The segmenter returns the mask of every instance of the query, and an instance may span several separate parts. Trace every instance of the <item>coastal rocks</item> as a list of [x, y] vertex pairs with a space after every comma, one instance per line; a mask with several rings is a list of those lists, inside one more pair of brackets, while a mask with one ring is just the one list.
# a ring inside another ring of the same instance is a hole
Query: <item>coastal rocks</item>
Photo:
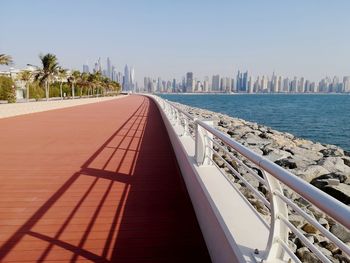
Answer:
[[340, 201], [347, 205], [350, 205], [350, 185], [346, 184], [341, 184], [337, 185], [327, 185], [321, 188], [321, 190], [322, 190]]
[[312, 165], [298, 172], [298, 176], [308, 182], [310, 182], [314, 179], [322, 175], [329, 174], [329, 171], [327, 170], [323, 167], [319, 165]]
[[262, 149], [264, 157], [268, 159], [273, 162], [277, 161], [278, 160], [287, 158], [291, 156], [292, 156], [292, 154], [286, 151], [274, 148], [275, 147], [270, 146], [270, 144], [269, 144]]
[[[187, 107], [197, 117], [202, 119], [209, 115], [217, 128], [230, 136], [236, 141], [280, 166], [344, 203], [350, 206], [350, 152], [333, 145], [316, 143], [305, 139], [298, 138], [289, 133], [276, 131], [268, 127], [229, 116], [195, 108]], [[290, 207], [288, 207], [289, 221], [303, 233], [307, 239], [311, 242], [327, 257], [333, 262], [350, 262], [349, 257], [330, 241], [324, 237], [322, 233]], [[281, 184], [285, 196], [292, 201], [313, 218], [326, 229], [330, 229], [332, 233], [348, 244], [350, 244], [350, 231], [341, 226], [333, 219], [312, 205], [286, 186]], [[226, 168], [224, 162], [216, 157], [216, 163], [226, 171], [236, 187], [249, 201], [262, 217], [269, 218], [270, 212], [264, 205], [242, 181]], [[308, 249], [295, 234], [289, 233], [289, 245], [294, 253], [299, 257], [302, 262], [320, 262], [313, 252]], [[271, 194], [256, 178], [252, 176], [236, 162], [235, 169], [255, 188], [268, 199]], [[252, 163], [241, 156], [233, 149], [227, 148], [231, 153], [249, 167], [254, 170], [262, 177], [262, 173], [259, 166]], [[224, 159], [229, 162], [224, 153], [217, 149]], [[186, 106], [179, 104], [180, 108]]]
[[[305, 148], [297, 147], [283, 147], [283, 150], [290, 152], [293, 155], [301, 157], [306, 160], [315, 161], [316, 161], [320, 160], [323, 156], [321, 153], [310, 150]], [[305, 145], [304, 143], [303, 145]]]
[[348, 230], [344, 227], [338, 223], [336, 223], [331, 227], [330, 231], [341, 240], [346, 243], [346, 242], [350, 242], [350, 231]]
[[297, 255], [302, 262], [313, 263], [321, 263], [322, 261], [317, 258], [308, 248], [304, 247], [300, 248], [296, 251], [296, 253]]
[[322, 150], [319, 151], [323, 154], [324, 157], [339, 157], [344, 156], [344, 151], [341, 149], [337, 147], [329, 147], [331, 148], [326, 148]]
[[350, 167], [346, 165], [345, 164], [343, 159], [339, 157], [325, 157], [318, 161], [318, 165], [322, 166], [327, 170], [330, 172], [335, 173], [339, 172], [346, 175], [346, 176], [350, 176]]
[[294, 169], [297, 168], [297, 164], [296, 163], [292, 158], [288, 157], [289, 158], [280, 159], [274, 162], [278, 165], [284, 168], [290, 169]]

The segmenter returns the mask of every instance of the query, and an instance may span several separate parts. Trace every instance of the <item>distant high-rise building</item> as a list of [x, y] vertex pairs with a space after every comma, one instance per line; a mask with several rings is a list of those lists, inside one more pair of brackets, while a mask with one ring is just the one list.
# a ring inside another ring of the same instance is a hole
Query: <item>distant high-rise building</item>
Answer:
[[129, 69], [127, 65], [125, 65], [124, 71], [123, 86], [123, 91], [128, 92], [130, 91], [130, 74]]
[[242, 81], [241, 92], [247, 92], [248, 88], [248, 71], [246, 71], [243, 75]]
[[297, 77], [293, 77], [295, 78], [291, 81], [290, 88], [290, 92], [296, 93], [297, 91], [298, 93], [298, 81]]
[[130, 90], [134, 91], [135, 87], [135, 74], [134, 69], [132, 66], [130, 69], [130, 77], [129, 81], [130, 79], [130, 85], [129, 83], [130, 87]]
[[107, 74], [106, 74], [108, 78], [112, 79], [112, 68], [111, 61], [109, 57], [107, 57], [107, 68], [106, 70]]
[[101, 58], [99, 58], [98, 61], [98, 71], [102, 73], [102, 69]]
[[194, 85], [192, 84], [194, 84], [193, 73], [191, 72], [187, 72], [186, 75], [186, 92], [190, 93], [193, 92]]
[[254, 86], [253, 82], [252, 77], [249, 77], [248, 84], [247, 92], [249, 93], [253, 93], [253, 84]]
[[264, 76], [263, 76], [261, 80], [261, 91], [265, 93], [268, 93], [269, 92], [268, 85], [268, 78]]
[[210, 92], [209, 81], [210, 80], [204, 80], [203, 85], [203, 92]]
[[346, 93], [350, 92], [350, 76], [344, 76], [343, 79], [343, 92], [347, 92]]
[[290, 92], [290, 83], [289, 78], [285, 78], [283, 81], [283, 86], [282, 91], [286, 93]]
[[176, 92], [177, 86], [176, 79], [174, 78], [172, 82], [172, 92]]
[[83, 73], [89, 73], [89, 66], [86, 64], [84, 64], [83, 67]]
[[218, 92], [220, 89], [220, 75], [214, 75], [212, 78], [212, 84], [211, 91], [216, 92]]
[[305, 89], [305, 78], [303, 77], [301, 77], [298, 83], [298, 92], [300, 93], [304, 93]]
[[97, 62], [94, 64], [94, 71], [93, 69], [94, 73], [99, 72], [99, 66]]

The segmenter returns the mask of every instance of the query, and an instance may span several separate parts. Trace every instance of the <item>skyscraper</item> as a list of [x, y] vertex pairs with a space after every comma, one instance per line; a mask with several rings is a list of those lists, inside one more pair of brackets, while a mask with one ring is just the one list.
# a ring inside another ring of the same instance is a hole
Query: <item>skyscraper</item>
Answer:
[[123, 86], [123, 91], [128, 92], [130, 91], [130, 74], [129, 69], [127, 65], [125, 65], [124, 71]]
[[214, 92], [218, 92], [220, 89], [220, 75], [214, 75], [212, 78], [212, 86], [211, 90]]
[[84, 64], [83, 67], [83, 73], [89, 73], [89, 66], [86, 64]]
[[108, 78], [112, 79], [112, 68], [111, 61], [109, 57], [107, 57], [107, 71], [106, 69], [107, 74], [106, 74]]
[[134, 69], [132, 66], [130, 69], [130, 87], [129, 89], [133, 91], [134, 91], [135, 87], [135, 76]]
[[347, 92], [346, 93], [350, 92], [350, 76], [344, 76], [343, 79], [343, 92]]
[[187, 72], [186, 77], [186, 92], [190, 93], [193, 92], [193, 73], [191, 72]]
[[241, 92], [247, 92], [248, 90], [248, 71], [246, 71], [243, 75], [242, 83]]
[[102, 73], [102, 69], [101, 58], [99, 57], [97, 64], [98, 62], [98, 71]]

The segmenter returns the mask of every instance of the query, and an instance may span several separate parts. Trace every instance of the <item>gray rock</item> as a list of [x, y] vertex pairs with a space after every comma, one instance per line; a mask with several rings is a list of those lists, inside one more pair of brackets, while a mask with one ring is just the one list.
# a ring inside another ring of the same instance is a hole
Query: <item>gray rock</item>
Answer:
[[344, 162], [344, 164], [350, 167], [350, 157], [346, 156], [342, 158]]
[[252, 129], [250, 127], [246, 126], [239, 126], [233, 127], [231, 126], [227, 132], [231, 137], [239, 138], [250, 132], [252, 132]]
[[291, 153], [296, 156], [299, 156], [306, 160], [315, 161], [316, 161], [320, 160], [323, 156], [321, 153], [306, 149], [299, 147], [284, 147], [283, 149]]
[[297, 214], [292, 214], [288, 216], [289, 221], [296, 227], [298, 227], [303, 224], [305, 223], [305, 221], [303, 217]]
[[338, 223], [336, 223], [331, 227], [330, 232], [334, 234], [336, 236], [341, 240], [346, 243], [346, 242], [350, 242], [350, 231], [345, 228], [345, 227]]
[[339, 260], [339, 262], [344, 263], [350, 263], [350, 257], [344, 254], [335, 254], [334, 257], [335, 258]]
[[323, 154], [324, 157], [339, 157], [344, 156], [344, 151], [341, 149], [337, 147], [333, 147], [331, 148], [327, 148], [319, 151]]
[[294, 254], [295, 252], [296, 254], [297, 248], [296, 244], [293, 244], [295, 243], [289, 240], [288, 241], [288, 246]]
[[300, 248], [299, 248], [296, 253], [299, 258], [302, 262], [313, 263], [321, 263], [321, 259], [320, 261], [308, 248], [304, 247]]
[[327, 148], [322, 145], [323, 144], [318, 143], [314, 143], [310, 141], [306, 142], [308, 143], [303, 143], [299, 145], [299, 147], [309, 150], [319, 152], [322, 150], [326, 149]]
[[241, 138], [243, 139], [250, 145], [256, 146], [255, 145], [262, 147], [261, 148], [270, 143], [270, 141], [262, 139], [258, 136], [252, 133], [247, 133]]
[[274, 162], [278, 160], [287, 158], [291, 156], [292, 156], [292, 154], [288, 152], [279, 149], [275, 149], [268, 145], [263, 148], [264, 156], [266, 158], [272, 162]]
[[318, 165], [322, 166], [327, 170], [332, 173], [342, 173], [346, 175], [350, 175], [350, 167], [344, 164], [344, 160], [342, 158], [338, 157], [325, 157], [318, 161]]
[[340, 253], [340, 249], [333, 243], [328, 241], [324, 241], [326, 242], [322, 242], [322, 245], [333, 254], [336, 254]]
[[320, 220], [321, 218], [325, 218], [325, 214], [321, 211], [315, 207], [313, 206], [311, 206], [307, 209], [314, 215], [315, 219]]
[[230, 122], [226, 120], [220, 120], [218, 124], [218, 126], [224, 127], [225, 128], [229, 128], [230, 124]]
[[328, 221], [324, 218], [320, 218], [318, 221], [322, 226], [328, 229], [329, 229], [329, 225]]
[[346, 184], [341, 184], [337, 185], [327, 185], [320, 189], [342, 202], [347, 205], [350, 205], [350, 185]]
[[296, 163], [293, 159], [289, 157], [290, 158], [286, 158], [275, 161], [276, 164], [284, 168], [290, 169], [294, 169], [297, 168], [297, 164]]
[[312, 165], [308, 167], [307, 168], [300, 171], [299, 171], [297, 175], [301, 178], [308, 182], [310, 182], [314, 179], [319, 177], [320, 176], [325, 174], [329, 174], [329, 171], [324, 168], [324, 167], [317, 165]]

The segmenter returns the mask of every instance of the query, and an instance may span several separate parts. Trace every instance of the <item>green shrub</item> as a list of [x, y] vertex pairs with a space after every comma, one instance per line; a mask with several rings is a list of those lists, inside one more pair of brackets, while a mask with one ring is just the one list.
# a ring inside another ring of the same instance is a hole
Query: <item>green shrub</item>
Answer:
[[13, 80], [9, 77], [4, 76], [0, 76], [0, 100], [6, 100], [10, 103], [12, 103], [16, 102], [16, 91]]
[[45, 93], [44, 89], [40, 86], [38, 82], [31, 82], [29, 86], [29, 92], [30, 98], [33, 98], [37, 100], [45, 97]]

